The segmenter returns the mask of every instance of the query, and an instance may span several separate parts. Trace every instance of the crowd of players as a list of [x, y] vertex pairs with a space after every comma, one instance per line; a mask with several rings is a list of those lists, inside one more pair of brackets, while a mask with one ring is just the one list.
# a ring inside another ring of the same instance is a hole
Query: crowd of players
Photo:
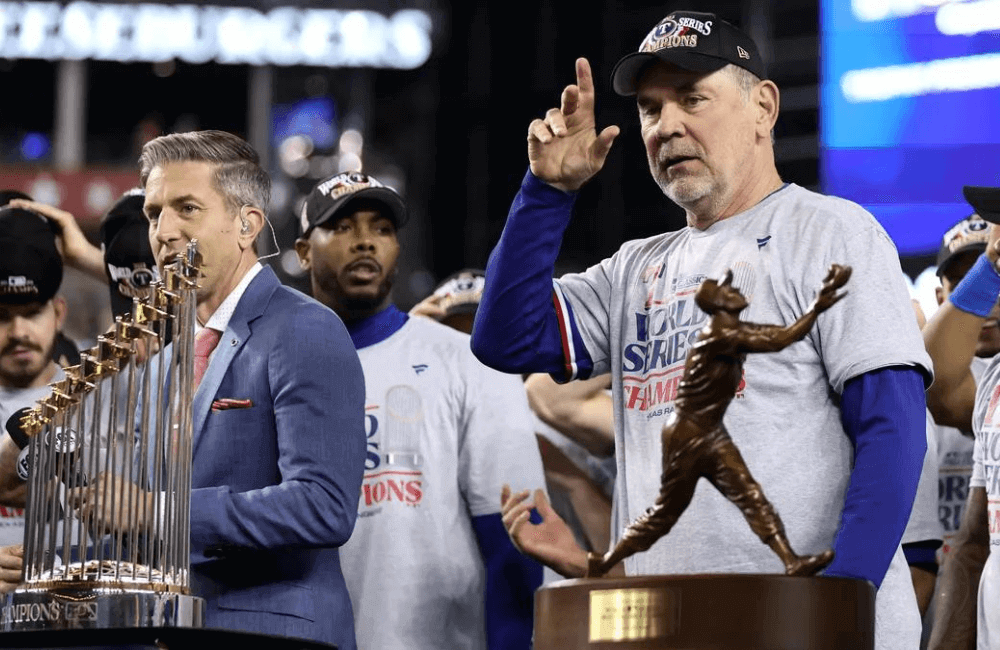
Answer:
[[[689, 216], [687, 229], [625, 244], [612, 258], [553, 282], [553, 267], [578, 189], [601, 170], [619, 128], [595, 129], [593, 79], [584, 58], [559, 104], [529, 126], [529, 169], [486, 270], [457, 273], [408, 314], [390, 302], [407, 208], [398, 193], [365, 173], [341, 173], [318, 183], [303, 204], [295, 249], [311, 284], [312, 299], [286, 288], [257, 258], [256, 239], [265, 228], [270, 185], [254, 151], [235, 135], [210, 131], [162, 136], [143, 147], [139, 189], [123, 196], [101, 222], [101, 247], [90, 244], [72, 215], [19, 194], [4, 195], [0, 215], [0, 421], [44, 396], [76, 352], [60, 332], [67, 306], [58, 293], [64, 264], [108, 282], [116, 314], [126, 313], [171, 255], [196, 238], [205, 257], [196, 328], [209, 362], [197, 390], [192, 505], [192, 587], [208, 604], [208, 626], [301, 637], [353, 648], [529, 648], [533, 593], [547, 578], [581, 576], [657, 498], [668, 419], [686, 354], [705, 319], [691, 297], [699, 283], [730, 271], [748, 302], [743, 321], [788, 324], [805, 312], [831, 263], [854, 268], [842, 305], [819, 317], [813, 332], [781, 352], [749, 357], [725, 426], [786, 525], [780, 541], [804, 553], [836, 552], [824, 574], [866, 579], [876, 585], [876, 648], [918, 649], [923, 632], [932, 648], [1000, 648], [1000, 576], [989, 548], [1000, 541], [1000, 425], [992, 420], [1000, 398], [999, 245], [1000, 197], [986, 193], [970, 197], [977, 212], [945, 232], [938, 261], [940, 307], [920, 333], [893, 245], [877, 222], [857, 205], [782, 182], [775, 168], [771, 135], [780, 105], [752, 39], [711, 13], [673, 12], [615, 67], [613, 89], [636, 100], [652, 177]], [[702, 484], [668, 536], [614, 568], [626, 574], [784, 571], [724, 496]], [[26, 441], [13, 432], [0, 438], [0, 583], [8, 591], [19, 583], [25, 489], [16, 464]]]

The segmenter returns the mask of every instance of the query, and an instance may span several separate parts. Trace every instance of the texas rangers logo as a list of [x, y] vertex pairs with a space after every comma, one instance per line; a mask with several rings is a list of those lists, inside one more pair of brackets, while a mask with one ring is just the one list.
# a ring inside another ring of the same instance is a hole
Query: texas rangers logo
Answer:
[[703, 21], [688, 17], [671, 14], [658, 24], [647, 36], [640, 47], [639, 52], [649, 53], [658, 51], [665, 48], [686, 47], [698, 47], [698, 35], [691, 32], [699, 32], [706, 36], [711, 33], [712, 21]]

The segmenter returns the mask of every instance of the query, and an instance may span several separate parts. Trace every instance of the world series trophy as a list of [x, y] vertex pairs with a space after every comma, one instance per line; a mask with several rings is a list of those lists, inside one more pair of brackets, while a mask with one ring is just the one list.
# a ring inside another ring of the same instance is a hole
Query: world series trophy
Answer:
[[[723, 424], [723, 414], [738, 390], [747, 352], [776, 352], [805, 337], [820, 313], [831, 307], [846, 294], [836, 292], [850, 280], [851, 267], [832, 265], [812, 308], [789, 327], [745, 323], [737, 315], [749, 304], [733, 283], [731, 270], [721, 282], [706, 279], [695, 294], [695, 302], [710, 317], [687, 356], [673, 411], [662, 431], [663, 469], [660, 492], [655, 504], [629, 526], [616, 546], [603, 555], [590, 554], [587, 577], [552, 583], [535, 592], [535, 650], [611, 650], [615, 649], [724, 650], [873, 650], [875, 586], [863, 580], [814, 576], [834, 559], [832, 550], [804, 557], [793, 552], [781, 520], [753, 477]], [[700, 478], [706, 478], [741, 510], [752, 530], [783, 561], [786, 575], [751, 574], [652, 575], [623, 578], [600, 577], [628, 556], [647, 550], [671, 529], [688, 505]]]
[[160, 627], [202, 627], [205, 601], [192, 595], [189, 586], [194, 322], [200, 259], [196, 242], [190, 242], [185, 253], [166, 267], [162, 281], [153, 284], [148, 298], [134, 298], [132, 314], [120, 319], [91, 349], [81, 354], [81, 364], [65, 369], [65, 379], [53, 384], [51, 393], [21, 418], [21, 430], [31, 438], [19, 470], [27, 481], [22, 585], [8, 595], [0, 613], [2, 631]]

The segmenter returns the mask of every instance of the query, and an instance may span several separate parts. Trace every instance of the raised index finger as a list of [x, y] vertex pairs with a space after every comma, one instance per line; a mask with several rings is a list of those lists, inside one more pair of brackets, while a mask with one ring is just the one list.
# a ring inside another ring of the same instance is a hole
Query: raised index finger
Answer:
[[577, 58], [576, 65], [577, 86], [579, 89], [579, 103], [581, 108], [585, 109], [593, 110], [594, 102], [594, 86], [591, 68], [589, 62], [585, 57]]

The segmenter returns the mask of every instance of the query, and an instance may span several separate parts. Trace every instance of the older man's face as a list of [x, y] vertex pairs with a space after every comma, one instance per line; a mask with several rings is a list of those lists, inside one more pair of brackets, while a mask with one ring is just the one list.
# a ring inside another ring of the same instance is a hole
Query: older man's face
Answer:
[[665, 63], [656, 63], [645, 72], [639, 83], [637, 102], [643, 137], [652, 175], [665, 194], [676, 203], [690, 211], [711, 214], [712, 210], [728, 204], [752, 167], [750, 163], [756, 141], [753, 104], [744, 101], [739, 88], [729, 72], [722, 70], [707, 74], [687, 71]]

